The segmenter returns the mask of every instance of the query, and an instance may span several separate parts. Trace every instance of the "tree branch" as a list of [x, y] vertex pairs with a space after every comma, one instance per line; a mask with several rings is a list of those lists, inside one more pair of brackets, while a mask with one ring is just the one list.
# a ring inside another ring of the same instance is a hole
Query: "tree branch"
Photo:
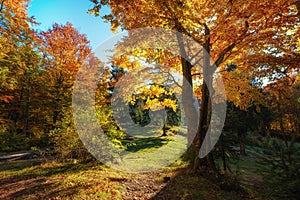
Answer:
[[230, 45], [222, 51], [220, 55], [216, 61], [215, 64], [216, 67], [220, 67], [219, 66], [224, 60], [225, 54], [232, 50], [236, 45], [238, 43], [234, 43]]
[[195, 55], [190, 58], [190, 60], [192, 60], [198, 56], [202, 51], [203, 53], [203, 49], [201, 48]]
[[175, 80], [174, 76], [172, 76], [169, 72], [168, 74], [172, 79], [173, 82], [180, 88], [182, 88], [181, 84], [180, 86], [179, 83]]
[[215, 64], [216, 68], [220, 67], [219, 66], [224, 60], [226, 54], [239, 44], [246, 38], [249, 27], [249, 24], [247, 20], [245, 22], [245, 30], [244, 32], [238, 40], [227, 47], [223, 50], [214, 64]]
[[[0, 9], [0, 13], [1, 13], [4, 7], [4, 1], [6, 0], [2, 0], [1, 3]], [[4, 16], [2, 14], [0, 20], [1, 22], [4, 18]]]
[[200, 61], [204, 59], [203, 56], [196, 61], [195, 62], [194, 64], [193, 62], [193, 66], [198, 65], [196, 64], [200, 63]]
[[192, 74], [192, 76], [195, 76], [202, 75], [202, 73], [196, 73]]
[[6, 0], [2, 0], [1, 3], [0, 9], [0, 13], [1, 13], [4, 7], [4, 1]]

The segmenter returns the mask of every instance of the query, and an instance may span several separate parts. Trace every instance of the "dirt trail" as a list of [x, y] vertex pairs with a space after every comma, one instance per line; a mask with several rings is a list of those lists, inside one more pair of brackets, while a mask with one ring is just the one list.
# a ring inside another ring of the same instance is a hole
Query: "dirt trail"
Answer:
[[[5, 178], [0, 177], [0, 199], [10, 200], [13, 199], [32, 200], [45, 199], [63, 199], [69, 196], [72, 200], [72, 196], [78, 192], [78, 188], [77, 186], [65, 188], [61, 186], [61, 183], [64, 182], [64, 175], [58, 176], [53, 176], [46, 174], [45, 175], [31, 176], [33, 175], [19, 176], [9, 176]], [[123, 179], [115, 178], [107, 178], [111, 182], [115, 182], [124, 188], [124, 191], [122, 195], [122, 199], [127, 200], [136, 200], [134, 199], [144, 200], [153, 198], [156, 194], [168, 184], [163, 178], [171, 175], [169, 171], [162, 170], [140, 174], [135, 174]], [[33, 160], [28, 159], [28, 160], [9, 161], [1, 162], [3, 168], [9, 169], [11, 172], [12, 167], [11, 163], [29, 163]], [[17, 171], [23, 168], [18, 169], [12, 168]]]

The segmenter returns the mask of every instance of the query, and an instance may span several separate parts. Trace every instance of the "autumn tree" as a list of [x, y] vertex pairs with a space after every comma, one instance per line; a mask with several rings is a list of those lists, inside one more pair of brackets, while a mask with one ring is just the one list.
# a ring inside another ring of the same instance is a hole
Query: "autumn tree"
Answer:
[[6, 102], [12, 99], [13, 97], [4, 93], [5, 90], [11, 90], [15, 88], [16, 81], [14, 76], [11, 75], [16, 72], [13, 72], [14, 66], [18, 66], [22, 62], [21, 58], [18, 54], [18, 50], [22, 48], [22, 44], [27, 40], [27, 44], [31, 38], [32, 40], [32, 30], [30, 30], [29, 23], [35, 22], [30, 18], [26, 14], [28, 0], [21, 1], [7, 0], [2, 0], [0, 6], [0, 38], [1, 54], [0, 52], [1, 70], [0, 72], [1, 76], [1, 93], [0, 100]]
[[267, 94], [268, 106], [273, 112], [273, 119], [270, 125], [270, 134], [266, 137], [262, 138], [259, 145], [267, 151], [268, 155], [259, 156], [259, 162], [265, 166], [268, 166], [262, 171], [266, 174], [264, 180], [266, 185], [272, 188], [272, 192], [269, 194], [272, 198], [277, 199], [287, 198], [290, 199], [297, 199], [299, 195], [299, 188], [300, 178], [299, 169], [300, 165], [299, 158], [300, 154], [298, 142], [300, 137], [299, 132], [299, 112], [300, 114], [299, 105], [300, 105], [299, 100], [300, 91], [299, 82], [299, 74], [287, 74], [275, 82], [271, 83], [264, 88], [264, 92]]
[[76, 76], [77, 72], [87, 57], [91, 52], [88, 41], [85, 35], [81, 34], [75, 29], [71, 23], [64, 25], [54, 24], [50, 30], [40, 33], [40, 39], [43, 43], [41, 50], [43, 52], [45, 59], [43, 74], [44, 83], [46, 86], [48, 100], [45, 101], [45, 105], [48, 110], [46, 111], [52, 113], [48, 123], [52, 125], [52, 129], [56, 127], [56, 123], [62, 119], [63, 113], [63, 109], [71, 106], [72, 89]]
[[[1, 8], [0, 15], [1, 19], [0, 26], [0, 44], [1, 48], [0, 59], [1, 68], [0, 70], [1, 84], [0, 88], [1, 114], [0, 118], [1, 124], [1, 134], [5, 134], [3, 136], [2, 147], [11, 150], [15, 148], [26, 148], [33, 143], [33, 138], [40, 138], [41, 130], [34, 114], [39, 109], [36, 105], [37, 95], [39, 88], [38, 78], [39, 80], [39, 70], [41, 66], [41, 57], [37, 49], [39, 44], [37, 40], [36, 34], [29, 26], [37, 23], [33, 19], [28, 17], [27, 12], [27, 5], [28, 1], [21, 1], [5, 0], [1, 2]], [[10, 137], [12, 141], [9, 140]]]
[[[296, 5], [294, 0], [286, 1], [279, 0], [273, 1], [268, 0], [259, 2], [255, 1], [192, 1], [187, 0], [169, 1], [132, 1], [128, 2], [116, 0], [99, 1], [93, 0], [95, 7], [89, 11], [96, 15], [100, 15], [101, 8], [108, 5], [111, 9], [111, 14], [103, 16], [103, 19], [110, 22], [113, 29], [121, 28], [127, 30], [143, 27], [160, 27], [178, 31], [189, 36], [203, 46], [206, 51], [210, 56], [211, 60], [204, 58], [203, 65], [203, 77], [206, 77], [202, 89], [199, 126], [195, 140], [194, 167], [196, 169], [198, 165], [198, 154], [202, 143], [206, 134], [210, 119], [210, 109], [211, 101], [209, 98], [209, 87], [211, 87], [212, 79], [213, 75], [217, 69], [221, 69], [232, 62], [237, 63], [239, 74], [252, 74], [248, 71], [254, 71], [252, 67], [246, 64], [247, 56], [272, 44], [280, 45], [286, 42], [286, 30], [295, 28], [295, 24], [299, 23]], [[191, 70], [193, 67], [188, 60], [181, 59], [183, 75], [193, 86]], [[191, 101], [184, 104], [186, 108], [191, 106]], [[212, 158], [207, 161], [212, 165]], [[238, 80], [231, 84], [238, 83]], [[242, 81], [246, 77], [241, 77]], [[187, 108], [185, 112], [189, 112]], [[181, 50], [186, 50], [186, 47]], [[229, 97], [231, 99], [236, 100], [236, 99]]]
[[[299, 104], [297, 96], [299, 96], [299, 71], [300, 73], [299, 64], [300, 57], [299, 28], [299, 24], [295, 24], [293, 29], [289, 29], [284, 37], [285, 43], [280, 45], [276, 44], [272, 44], [268, 45], [268, 51], [262, 51], [254, 57], [252, 56], [249, 57], [248, 63], [260, 67], [258, 67], [257, 78], [264, 77], [270, 82], [263, 88], [267, 100], [266, 104], [274, 113], [274, 120], [271, 125], [270, 129], [276, 132], [274, 135], [278, 135], [284, 139], [287, 150], [288, 157], [290, 157], [289, 152], [298, 137], [299, 129], [299, 117], [297, 113], [299, 113]], [[259, 70], [262, 68], [269, 69], [265, 71]]]
[[139, 88], [138, 94], [135, 94], [131, 99], [129, 106], [133, 107], [133, 112], [136, 116], [136, 122], [144, 122], [139, 124], [143, 126], [151, 121], [149, 114], [150, 108], [152, 112], [153, 111], [157, 111], [164, 107], [165, 111], [162, 116], [165, 121], [163, 127], [163, 131], [162, 136], [167, 136], [167, 129], [169, 129], [173, 126], [178, 126], [180, 121], [180, 115], [179, 117], [180, 110], [179, 106], [173, 91], [167, 88], [168, 84], [162, 85], [158, 85], [154, 83], [144, 87]]

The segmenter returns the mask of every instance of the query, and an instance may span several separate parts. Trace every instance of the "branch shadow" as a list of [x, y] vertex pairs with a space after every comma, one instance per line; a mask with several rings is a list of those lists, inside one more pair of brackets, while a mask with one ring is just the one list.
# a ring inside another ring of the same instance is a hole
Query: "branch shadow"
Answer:
[[[55, 197], [59, 195], [61, 197], [71, 197], [79, 192], [85, 186], [81, 185], [68, 186], [66, 185], [62, 186], [59, 179], [50, 177], [56, 175], [62, 175], [67, 172], [75, 172], [79, 171], [84, 170], [82, 167], [78, 168], [75, 164], [68, 164], [55, 166], [47, 165], [41, 170], [34, 167], [40, 166], [41, 162], [39, 161], [9, 161], [4, 163], [0, 163], [0, 171], [8, 170], [12, 173], [16, 173], [16, 174], [0, 179], [0, 199], [50, 199]], [[25, 174], [17, 174], [20, 169]], [[88, 169], [90, 167], [88, 163], [84, 168]]]
[[126, 150], [130, 152], [137, 152], [143, 150], [155, 148], [159, 148], [167, 144], [170, 140], [171, 139], [160, 137], [150, 137], [148, 138], [135, 138], [132, 140], [124, 140], [123, 139], [122, 144], [127, 147]]
[[197, 199], [206, 200], [214, 200], [218, 199], [222, 200], [241, 199], [250, 199], [247, 193], [235, 190], [228, 190], [221, 187], [221, 183], [219, 182], [213, 177], [210, 178], [211, 175], [204, 174], [200, 173], [195, 174], [193, 171], [188, 168], [178, 169], [177, 174], [172, 177], [164, 177], [164, 182], [168, 182], [165, 186], [153, 196], [148, 200], [170, 200], [168, 199], [177, 200], [193, 200]]
[[54, 180], [48, 180], [47, 178], [41, 177], [40, 178], [22, 179], [14, 179], [14, 181], [11, 180], [10, 183], [5, 183], [5, 185], [0, 185], [1, 189], [0, 198], [3, 199], [50, 199], [55, 197], [59, 194], [60, 197], [64, 196], [69, 197], [78, 193], [79, 189], [83, 187], [81, 186], [74, 186], [61, 188], [57, 182], [56, 184]]

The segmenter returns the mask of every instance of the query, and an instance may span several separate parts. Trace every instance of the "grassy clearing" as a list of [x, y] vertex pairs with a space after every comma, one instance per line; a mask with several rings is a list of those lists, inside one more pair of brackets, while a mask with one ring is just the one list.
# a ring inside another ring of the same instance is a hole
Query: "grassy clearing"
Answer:
[[[180, 159], [176, 162], [160, 170], [143, 173], [130, 174], [109, 168], [96, 162], [82, 163], [75, 160], [67, 162], [43, 162], [39, 160], [21, 161], [0, 162], [0, 199], [98, 199], [129, 199], [154, 199], [190, 200], [197, 199], [211, 200], [220, 199], [236, 200], [243, 199], [264, 199], [260, 193], [264, 191], [262, 187], [262, 176], [260, 172], [261, 166], [257, 163], [254, 155], [250, 150], [248, 156], [243, 157], [239, 160], [230, 164], [232, 172], [231, 174], [225, 174], [224, 177], [216, 177], [203, 173], [196, 175], [186, 169], [187, 165]], [[125, 142], [128, 150], [132, 153], [141, 153], [140, 157], [147, 165], [151, 161], [145, 161], [149, 153], [154, 152], [167, 146], [172, 141], [172, 137], [154, 137], [152, 138], [136, 138]], [[163, 149], [167, 157], [175, 153], [179, 145], [185, 145], [179, 142], [174, 141], [175, 147], [171, 145], [169, 150]]]
[[[133, 137], [129, 140], [123, 140], [122, 145], [127, 152], [123, 154], [122, 161], [124, 164], [119, 169], [126, 171], [131, 171], [131, 169], [135, 169], [135, 171], [148, 171], [154, 169], [159, 169], [164, 166], [168, 166], [172, 164], [176, 160], [182, 156], [186, 150], [187, 146], [187, 141], [185, 135], [181, 134], [175, 135], [172, 133], [173, 129], [168, 131], [169, 136], [158, 136], [162, 134], [160, 132], [157, 137], [149, 137], [145, 138], [143, 137]], [[179, 127], [174, 127], [177, 129]]]
[[[63, 163], [57, 162], [51, 162], [43, 163], [36, 161], [10, 161], [10, 162], [0, 162], [0, 177], [3, 177], [0, 181], [0, 199], [104, 199], [194, 199], [205, 199], [209, 200], [216, 199], [244, 199], [245, 194], [240, 191], [230, 191], [222, 190], [217, 182], [206, 178], [200, 175], [196, 176], [185, 169], [184, 165], [173, 167], [169, 167], [162, 170], [152, 172], [137, 174], [130, 174], [117, 171], [96, 163], [76, 163], [76, 161]], [[167, 181], [165, 177], [170, 177]]]
[[[39, 163], [41, 162], [16, 161], [6, 163], [0, 163], [0, 177], [2, 177], [1, 182], [0, 197], [5, 199], [53, 199], [51, 198], [60, 199], [122, 199], [121, 197], [123, 189], [121, 185], [116, 182], [110, 180], [110, 178], [123, 178], [115, 171], [93, 163], [85, 164], [77, 164], [73, 162], [61, 163], [55, 162]], [[10, 187], [12, 186], [17, 186], [14, 188]]]

